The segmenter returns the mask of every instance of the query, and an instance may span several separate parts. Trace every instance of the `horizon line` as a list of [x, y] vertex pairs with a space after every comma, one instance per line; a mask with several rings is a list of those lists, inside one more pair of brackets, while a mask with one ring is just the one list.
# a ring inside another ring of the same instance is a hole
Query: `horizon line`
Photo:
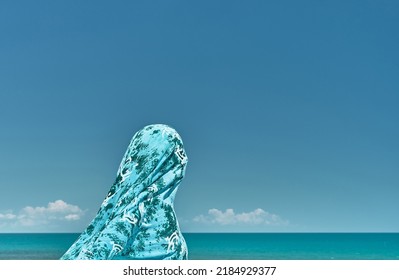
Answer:
[[[327, 231], [311, 231], [307, 232], [303, 231], [300, 231], [296, 232], [182, 232], [182, 234], [360, 234], [383, 233], [387, 233], [399, 234], [399, 231], [352, 231], [354, 232], [346, 231], [329, 232]], [[83, 232], [0, 232], [0, 234], [80, 234]]]

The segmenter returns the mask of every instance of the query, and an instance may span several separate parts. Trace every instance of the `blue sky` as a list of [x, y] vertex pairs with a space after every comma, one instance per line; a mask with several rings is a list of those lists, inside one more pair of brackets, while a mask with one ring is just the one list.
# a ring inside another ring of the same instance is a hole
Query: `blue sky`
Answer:
[[78, 1], [1, 1], [0, 10], [0, 232], [80, 232], [94, 216], [113, 181], [121, 158], [134, 132], [150, 123], [165, 123], [174, 127], [182, 136], [189, 159], [189, 165], [175, 202], [176, 210], [183, 231], [350, 232], [399, 231], [399, 129], [399, 72], [398, 3], [393, 1], [228, 1], [100, 1], [85, 3]]

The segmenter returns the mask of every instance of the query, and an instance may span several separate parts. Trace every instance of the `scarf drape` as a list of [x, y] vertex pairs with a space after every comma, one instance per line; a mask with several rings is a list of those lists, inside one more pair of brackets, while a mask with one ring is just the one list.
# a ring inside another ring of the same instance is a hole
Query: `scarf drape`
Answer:
[[167, 125], [156, 124], [144, 127], [134, 135], [120, 164], [115, 182], [111, 187], [96, 216], [86, 229], [62, 257], [61, 259], [186, 259], [188, 255], [186, 243], [180, 230], [173, 206], [174, 198], [179, 185], [184, 176], [187, 160], [182, 141], [177, 132]]

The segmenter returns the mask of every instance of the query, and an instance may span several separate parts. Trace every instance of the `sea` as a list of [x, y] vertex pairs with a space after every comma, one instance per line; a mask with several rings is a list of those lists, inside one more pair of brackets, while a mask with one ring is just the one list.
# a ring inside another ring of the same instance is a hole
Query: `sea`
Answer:
[[[261, 260], [399, 260], [399, 233], [184, 233], [189, 252], [189, 259], [198, 260], [242, 260], [246, 259]], [[41, 233], [39, 234], [0, 234], [0, 259], [5, 260], [58, 260], [78, 237], [80, 234], [70, 233]]]

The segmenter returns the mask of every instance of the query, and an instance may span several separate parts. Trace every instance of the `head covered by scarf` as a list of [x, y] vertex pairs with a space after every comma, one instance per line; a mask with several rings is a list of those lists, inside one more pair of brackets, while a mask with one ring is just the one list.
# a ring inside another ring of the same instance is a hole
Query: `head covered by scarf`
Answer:
[[134, 135], [123, 158], [117, 173], [117, 177], [100, 208], [96, 216], [91, 223], [64, 255], [60, 259], [187, 259], [187, 247], [179, 227], [173, 207], [174, 198], [179, 185], [184, 176], [187, 160], [182, 140], [175, 130], [168, 126], [159, 124], [144, 127]]

